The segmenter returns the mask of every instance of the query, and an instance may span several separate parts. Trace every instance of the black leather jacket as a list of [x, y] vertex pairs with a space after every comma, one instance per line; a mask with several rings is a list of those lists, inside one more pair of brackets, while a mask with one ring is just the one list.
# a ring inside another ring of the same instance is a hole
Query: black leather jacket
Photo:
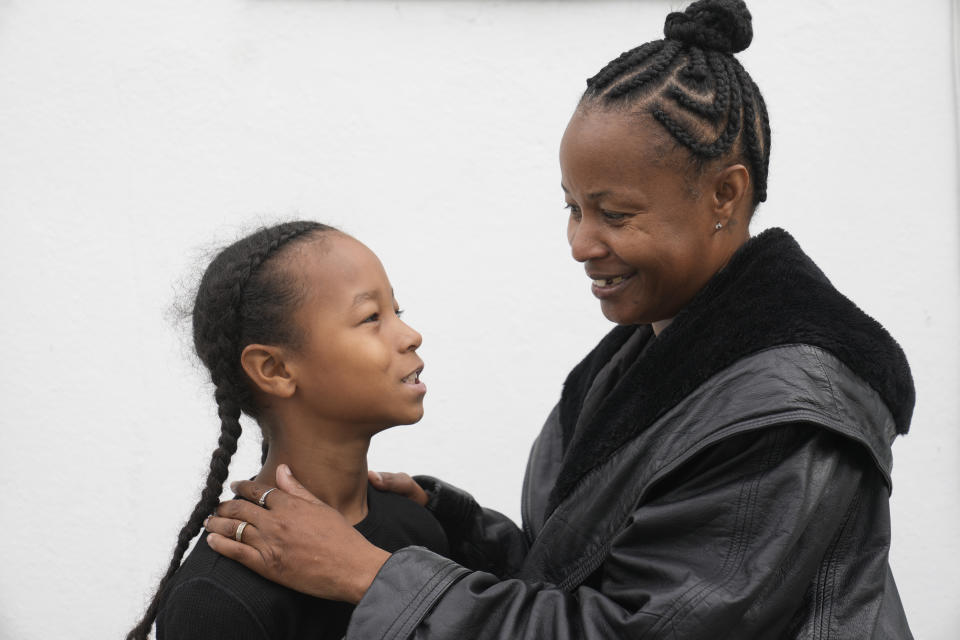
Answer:
[[353, 614], [347, 639], [667, 638], [688, 640], [726, 638], [911, 638], [887, 559], [890, 540], [888, 498], [893, 437], [908, 430], [914, 391], [902, 352], [883, 329], [835, 291], [785, 232], [774, 230], [752, 239], [660, 336], [653, 340], [649, 327], [618, 327], [569, 376], [562, 396], [533, 447], [524, 484], [522, 531], [501, 514], [480, 508], [468, 494], [432, 478], [417, 478], [432, 495], [430, 506], [446, 528], [454, 548], [453, 561], [414, 547], [392, 555]]

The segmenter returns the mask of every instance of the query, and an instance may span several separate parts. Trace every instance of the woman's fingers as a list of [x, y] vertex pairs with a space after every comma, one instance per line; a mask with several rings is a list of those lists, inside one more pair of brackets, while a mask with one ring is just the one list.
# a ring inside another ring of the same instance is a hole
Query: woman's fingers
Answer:
[[[231, 490], [239, 496], [244, 498], [260, 506], [268, 506], [273, 505], [275, 499], [283, 500], [278, 495], [283, 492], [269, 491], [274, 488], [269, 485], [252, 481], [238, 481], [230, 483]], [[270, 494], [267, 499], [270, 504], [259, 505], [264, 494], [270, 492]]]
[[[206, 541], [214, 551], [239, 562], [268, 579], [302, 592], [319, 597], [356, 603], [363, 595], [390, 554], [369, 542], [335, 510], [308, 492], [290, 475], [284, 474], [278, 487], [267, 496], [265, 508], [255, 504], [271, 487], [250, 481], [236, 483], [233, 488], [244, 500], [231, 500], [218, 505], [215, 515], [206, 520], [205, 526], [210, 533]], [[242, 532], [241, 541], [236, 540], [237, 527], [244, 521], [248, 523]]]
[[322, 502], [310, 492], [293, 476], [292, 472], [287, 465], [283, 464], [278, 466], [275, 474], [278, 488], [287, 493], [295, 497], [314, 503], [320, 503]]
[[372, 484], [378, 489], [398, 494], [408, 498], [423, 506], [427, 505], [428, 497], [424, 490], [406, 473], [379, 472], [369, 471], [368, 476]]
[[[287, 465], [281, 463], [276, 470], [277, 491], [270, 491], [275, 488], [265, 484], [252, 481], [239, 481], [231, 483], [231, 488], [237, 495], [266, 508], [275, 506], [275, 501], [283, 502], [287, 497], [284, 492], [294, 497], [314, 503], [322, 502], [311, 493], [295, 478]], [[266, 500], [262, 497], [269, 492]]]
[[[242, 500], [229, 500], [219, 504], [215, 510], [215, 515], [221, 518], [228, 518], [240, 521], [246, 521], [256, 525], [261, 522], [266, 510], [253, 503]], [[269, 497], [272, 503], [274, 499], [274, 492]]]
[[218, 533], [210, 533], [207, 538], [207, 544], [215, 551], [244, 565], [254, 571], [266, 576], [267, 572], [263, 555], [254, 547], [246, 543], [247, 530], [244, 530], [244, 543], [237, 542], [231, 537], [227, 537]]
[[230, 539], [236, 540], [237, 536], [237, 531], [243, 521], [248, 523], [243, 527], [239, 542], [256, 547], [258, 547], [262, 537], [259, 530], [250, 522], [236, 519], [216, 516], [211, 516], [204, 522], [204, 526], [207, 531], [211, 533], [215, 533]]
[[261, 550], [264, 546], [260, 531], [253, 525], [248, 522], [244, 525], [240, 534], [240, 540], [236, 541], [238, 529], [244, 521], [215, 516], [211, 516], [204, 522], [204, 526], [209, 533], [207, 537], [207, 544], [215, 551], [225, 556], [237, 561], [262, 574], [266, 571], [265, 558]]
[[418, 487], [409, 475], [405, 473], [380, 472], [381, 484], [381, 489], [409, 497], [409, 495], [415, 492], [415, 487]]

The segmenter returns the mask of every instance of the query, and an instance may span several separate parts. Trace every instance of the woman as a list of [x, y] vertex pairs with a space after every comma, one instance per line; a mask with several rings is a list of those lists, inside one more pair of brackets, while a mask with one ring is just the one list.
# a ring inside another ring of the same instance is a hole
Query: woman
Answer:
[[[236, 500], [222, 505], [207, 525], [211, 547], [271, 579], [315, 595], [357, 603], [347, 638], [600, 638], [911, 637], [888, 563], [891, 441], [908, 429], [915, 395], [905, 356], [887, 332], [835, 289], [786, 232], [774, 229], [750, 239], [749, 219], [765, 195], [771, 132], [760, 91], [732, 54], [745, 49], [753, 36], [749, 12], [740, 0], [702, 0], [666, 19], [665, 38], [626, 52], [592, 77], [560, 144], [562, 183], [570, 215], [567, 232], [574, 258], [583, 263], [605, 316], [618, 324], [573, 371], [532, 450], [523, 490], [523, 530], [495, 512], [480, 508], [469, 495], [434, 478], [389, 477], [380, 484], [415, 498], [436, 515], [451, 542], [452, 560], [412, 547], [387, 556], [346, 537], [346, 524], [279, 469], [277, 482], [289, 493], [271, 492], [265, 510]], [[263, 494], [264, 485], [240, 482], [238, 493], [253, 501]], [[242, 545], [229, 539], [242, 520], [250, 523]]]

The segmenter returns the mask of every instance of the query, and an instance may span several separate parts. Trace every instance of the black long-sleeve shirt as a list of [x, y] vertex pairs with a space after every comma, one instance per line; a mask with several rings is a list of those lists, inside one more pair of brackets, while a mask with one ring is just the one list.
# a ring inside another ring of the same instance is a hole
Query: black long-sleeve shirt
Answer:
[[[315, 598], [283, 587], [264, 578], [240, 564], [215, 552], [207, 545], [205, 532], [175, 575], [163, 598], [157, 619], [157, 640], [227, 639], [232, 640], [341, 639], [346, 631], [354, 605]], [[448, 555], [447, 541], [441, 527], [430, 513], [409, 499], [369, 487], [368, 492], [368, 516], [354, 527], [371, 542], [391, 553], [407, 546], [421, 546], [443, 555]]]

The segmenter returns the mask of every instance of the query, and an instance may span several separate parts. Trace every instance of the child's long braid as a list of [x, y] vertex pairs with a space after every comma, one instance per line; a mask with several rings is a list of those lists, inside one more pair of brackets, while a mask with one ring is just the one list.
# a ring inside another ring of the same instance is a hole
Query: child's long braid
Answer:
[[[191, 541], [200, 531], [204, 520], [217, 506], [242, 429], [239, 419], [243, 410], [255, 417], [256, 407], [240, 363], [240, 355], [244, 346], [259, 338], [267, 338], [268, 342], [284, 342], [290, 339], [288, 324], [291, 303], [298, 295], [295, 287], [284, 286], [283, 278], [258, 273], [258, 269], [283, 247], [298, 238], [312, 233], [332, 230], [328, 226], [310, 222], [292, 222], [261, 230], [223, 250], [214, 260], [205, 273], [198, 291], [193, 313], [194, 343], [197, 353], [210, 372], [221, 425], [217, 448], [212, 454], [208, 474], [199, 500], [179, 533], [170, 563], [143, 618], [127, 636], [127, 640], [145, 640], [156, 618], [163, 593], [180, 564]], [[255, 288], [255, 295], [244, 296], [248, 287]]]
[[709, 160], [725, 156], [743, 160], [751, 173], [754, 205], [765, 200], [770, 147], [770, 128], [765, 104], [757, 86], [732, 54], [744, 50], [752, 40], [752, 18], [743, 0], [697, 0], [684, 11], [669, 14], [664, 27], [665, 39], [646, 43], [617, 57], [587, 81], [587, 87], [580, 105], [640, 106], [659, 122], [675, 141], [686, 148], [699, 166]]

